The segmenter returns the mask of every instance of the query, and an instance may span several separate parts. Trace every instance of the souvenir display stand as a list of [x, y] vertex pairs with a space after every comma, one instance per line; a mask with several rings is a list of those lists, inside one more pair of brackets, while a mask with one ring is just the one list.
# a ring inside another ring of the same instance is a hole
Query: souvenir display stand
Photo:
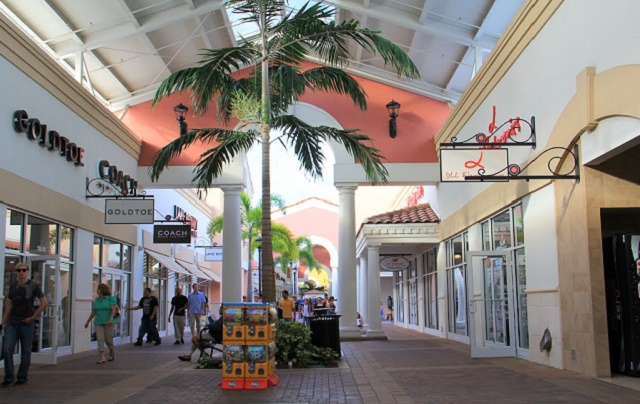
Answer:
[[277, 317], [277, 313], [273, 304], [263, 303], [224, 303], [223, 316], [223, 355], [221, 388], [231, 390], [254, 389], [265, 389], [270, 385], [278, 385], [279, 378], [275, 373], [275, 321]]

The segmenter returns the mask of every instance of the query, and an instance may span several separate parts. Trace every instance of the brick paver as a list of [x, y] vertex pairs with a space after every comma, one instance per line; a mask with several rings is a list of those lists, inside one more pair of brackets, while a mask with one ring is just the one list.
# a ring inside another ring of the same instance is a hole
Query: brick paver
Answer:
[[470, 359], [466, 345], [433, 337], [390, 325], [384, 325], [389, 341], [342, 342], [343, 358], [339, 368], [279, 370], [280, 385], [261, 391], [225, 391], [220, 388], [221, 371], [196, 369], [195, 357], [192, 363], [179, 362], [176, 357], [187, 349], [183, 346], [170, 345], [134, 347], [130, 345], [117, 347], [116, 361], [102, 365], [95, 365], [96, 352], [87, 352], [60, 358], [58, 365], [32, 365], [30, 384], [23, 386], [15, 386], [0, 390], [0, 402], [55, 403], [177, 403], [185, 401], [201, 403], [309, 403], [326, 404], [499, 403], [627, 403], [640, 401], [640, 379], [617, 377], [611, 383], [513, 358], [497, 359]]

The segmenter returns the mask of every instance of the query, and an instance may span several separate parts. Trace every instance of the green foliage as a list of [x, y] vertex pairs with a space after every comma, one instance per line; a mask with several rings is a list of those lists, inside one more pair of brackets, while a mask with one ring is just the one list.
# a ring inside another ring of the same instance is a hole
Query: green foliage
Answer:
[[314, 347], [311, 343], [311, 332], [308, 327], [298, 322], [286, 322], [278, 321], [275, 340], [276, 344], [276, 361], [282, 363], [294, 362], [296, 367], [309, 367], [312, 357], [314, 351]]
[[306, 326], [297, 322], [286, 322], [278, 321], [275, 341], [276, 343], [276, 361], [280, 363], [287, 363], [291, 360], [295, 368], [308, 368], [314, 360], [325, 366], [335, 365], [340, 356], [330, 348], [324, 347], [317, 347], [311, 344], [311, 330]]
[[325, 366], [330, 366], [335, 365], [337, 360], [339, 359], [339, 355], [332, 349], [327, 347], [318, 347], [314, 346], [313, 358]]

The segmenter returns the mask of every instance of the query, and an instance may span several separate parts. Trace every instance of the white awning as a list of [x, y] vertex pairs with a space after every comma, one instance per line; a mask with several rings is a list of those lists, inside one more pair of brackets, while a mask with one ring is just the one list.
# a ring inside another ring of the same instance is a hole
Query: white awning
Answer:
[[183, 267], [192, 274], [196, 276], [200, 279], [207, 280], [213, 280], [212, 278], [199, 269], [196, 265], [180, 260], [176, 260], [176, 261], [179, 265]]
[[169, 270], [181, 274], [190, 276], [191, 274], [177, 263], [173, 258], [145, 249], [145, 253], [146, 253], [150, 256], [156, 260], [163, 266]]
[[222, 280], [220, 276], [212, 270], [208, 268], [203, 267], [199, 265], [197, 267], [203, 272], [209, 276], [212, 280], [216, 282], [221, 283]]

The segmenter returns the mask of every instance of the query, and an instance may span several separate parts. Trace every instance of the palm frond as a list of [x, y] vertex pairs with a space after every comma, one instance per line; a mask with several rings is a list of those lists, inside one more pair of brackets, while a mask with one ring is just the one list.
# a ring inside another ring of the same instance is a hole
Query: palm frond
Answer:
[[294, 116], [288, 115], [276, 118], [272, 127], [281, 129], [288, 143], [292, 145], [302, 168], [313, 178], [322, 178], [322, 168], [324, 161], [324, 156], [319, 145], [331, 139], [343, 145], [349, 154], [355, 158], [357, 162], [361, 164], [369, 181], [373, 183], [387, 183], [388, 172], [381, 161], [384, 157], [381, 151], [371, 145], [372, 141], [367, 135], [359, 133], [357, 129], [344, 130], [325, 126], [311, 126]]
[[154, 96], [153, 106], [164, 96], [185, 90], [190, 90], [191, 103], [194, 113], [201, 114], [206, 112], [209, 104], [217, 93], [234, 81], [230, 74], [247, 66], [255, 65], [260, 56], [258, 51], [250, 42], [237, 47], [217, 49], [206, 49], [202, 51], [199, 66], [181, 70], [172, 74], [161, 83]]
[[210, 239], [211, 239], [216, 235], [221, 233], [223, 229], [223, 219], [224, 219], [223, 215], [219, 215], [219, 216], [213, 218], [210, 222], [207, 228], [206, 232]]
[[355, 105], [356, 105], [363, 111], [367, 109], [366, 92], [354, 78], [341, 69], [325, 66], [310, 69], [302, 73], [304, 79], [307, 87], [316, 91], [320, 90], [349, 96]]
[[215, 129], [210, 130], [217, 133], [218, 146], [210, 149], [201, 154], [198, 160], [194, 173], [193, 181], [197, 184], [198, 189], [207, 189], [213, 184], [214, 180], [221, 175], [225, 167], [237, 156], [242, 152], [248, 151], [253, 144], [259, 138], [259, 134], [255, 131], [251, 130], [246, 132], [238, 131]]

